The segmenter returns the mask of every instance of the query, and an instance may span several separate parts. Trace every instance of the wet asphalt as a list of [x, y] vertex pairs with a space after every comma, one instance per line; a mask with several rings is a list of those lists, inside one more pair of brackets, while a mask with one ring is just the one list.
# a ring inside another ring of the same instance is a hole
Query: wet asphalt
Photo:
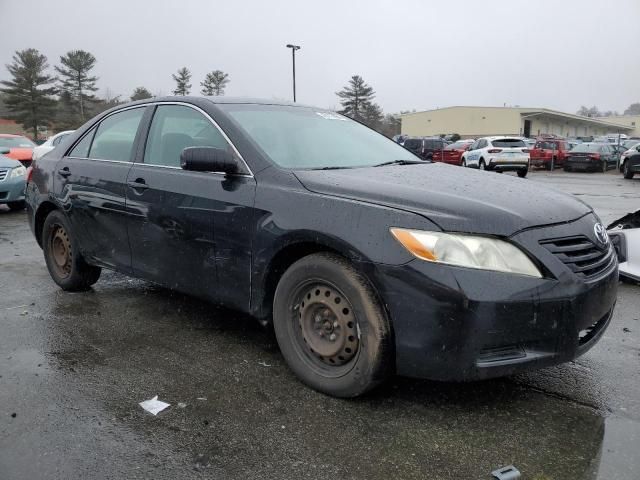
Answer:
[[[62, 292], [49, 278], [42, 255], [26, 223], [26, 215], [0, 207], [0, 480], [29, 479], [176, 479], [203, 478], [248, 479], [279, 478], [290, 479], [488, 479], [491, 470], [513, 463], [522, 473], [522, 479], [640, 479], [640, 286], [621, 284], [614, 318], [602, 341], [576, 362], [508, 378], [467, 384], [451, 384], [396, 378], [363, 398], [343, 401], [324, 396], [300, 384], [285, 365], [272, 335], [250, 318], [146, 283], [106, 271], [91, 292], [73, 294]], [[640, 206], [640, 179], [629, 181], [616, 174], [569, 174], [557, 171], [531, 174], [527, 181], [542, 182], [574, 194], [593, 206], [606, 224]], [[156, 395], [172, 405], [154, 418], [137, 404]]]

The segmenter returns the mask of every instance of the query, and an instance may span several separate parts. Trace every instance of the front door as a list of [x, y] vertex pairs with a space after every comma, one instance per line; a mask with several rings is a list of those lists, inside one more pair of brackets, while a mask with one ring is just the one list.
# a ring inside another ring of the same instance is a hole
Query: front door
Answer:
[[180, 168], [180, 154], [184, 148], [195, 146], [208, 146], [233, 150], [217, 127], [199, 110], [185, 105], [165, 104], [157, 106], [152, 120], [143, 154], [130, 170], [127, 180], [127, 205], [129, 213], [128, 229], [131, 242], [133, 270], [137, 275], [184, 292], [217, 300], [244, 309], [249, 298], [252, 233], [246, 228], [250, 223], [255, 193], [255, 179], [250, 175], [227, 176], [218, 173], [186, 171]]
[[131, 255], [127, 233], [127, 218], [125, 204], [127, 175], [132, 165], [132, 161], [139, 136], [138, 131], [146, 107], [141, 107], [117, 112], [108, 116], [88, 132], [56, 166], [54, 185], [55, 192], [66, 213], [84, 256], [91, 261], [107, 267], [130, 273], [131, 265]]

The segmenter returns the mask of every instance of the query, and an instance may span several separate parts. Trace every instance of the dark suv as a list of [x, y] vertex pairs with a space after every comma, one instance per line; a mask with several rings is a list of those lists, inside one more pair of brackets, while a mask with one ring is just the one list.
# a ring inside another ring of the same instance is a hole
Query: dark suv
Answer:
[[448, 144], [444, 139], [438, 138], [410, 138], [405, 140], [404, 145], [408, 150], [426, 160], [432, 160], [434, 152], [443, 150]]

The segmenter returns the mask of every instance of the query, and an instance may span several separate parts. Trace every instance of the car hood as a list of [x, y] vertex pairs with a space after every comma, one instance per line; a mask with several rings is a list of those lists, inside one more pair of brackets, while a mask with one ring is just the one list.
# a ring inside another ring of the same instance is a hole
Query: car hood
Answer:
[[6, 156], [7, 155], [0, 154], [0, 168], [13, 168], [23, 165], [18, 161], [13, 159]]
[[446, 231], [451, 231], [508, 236], [527, 228], [572, 221], [592, 211], [589, 206], [572, 196], [544, 186], [532, 181], [511, 176], [436, 163], [421, 165], [394, 165], [386, 167], [361, 168], [332, 170], [295, 170], [295, 174], [305, 188], [316, 193], [338, 196], [401, 209], [423, 215]]

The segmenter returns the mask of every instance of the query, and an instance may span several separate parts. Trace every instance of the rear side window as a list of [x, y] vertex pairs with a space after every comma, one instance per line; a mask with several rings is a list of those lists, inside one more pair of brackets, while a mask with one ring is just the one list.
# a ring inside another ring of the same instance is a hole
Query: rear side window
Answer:
[[492, 143], [493, 146], [499, 148], [516, 148], [527, 147], [523, 140], [517, 139], [501, 139], [499, 140], [493, 140]]
[[119, 161], [132, 161], [133, 146], [139, 125], [146, 108], [136, 108], [113, 114], [108, 117], [101, 122], [98, 127], [89, 153], [89, 158]]
[[178, 105], [160, 105], [154, 115], [145, 150], [144, 162], [153, 165], [180, 167], [180, 155], [183, 149], [196, 146], [229, 149], [230, 146], [218, 129], [213, 125], [211, 121], [199, 112], [189, 107]]
[[407, 139], [409, 140], [405, 140], [404, 145], [405, 148], [412, 150], [417, 150], [421, 147], [422, 143], [422, 141], [418, 139]]

